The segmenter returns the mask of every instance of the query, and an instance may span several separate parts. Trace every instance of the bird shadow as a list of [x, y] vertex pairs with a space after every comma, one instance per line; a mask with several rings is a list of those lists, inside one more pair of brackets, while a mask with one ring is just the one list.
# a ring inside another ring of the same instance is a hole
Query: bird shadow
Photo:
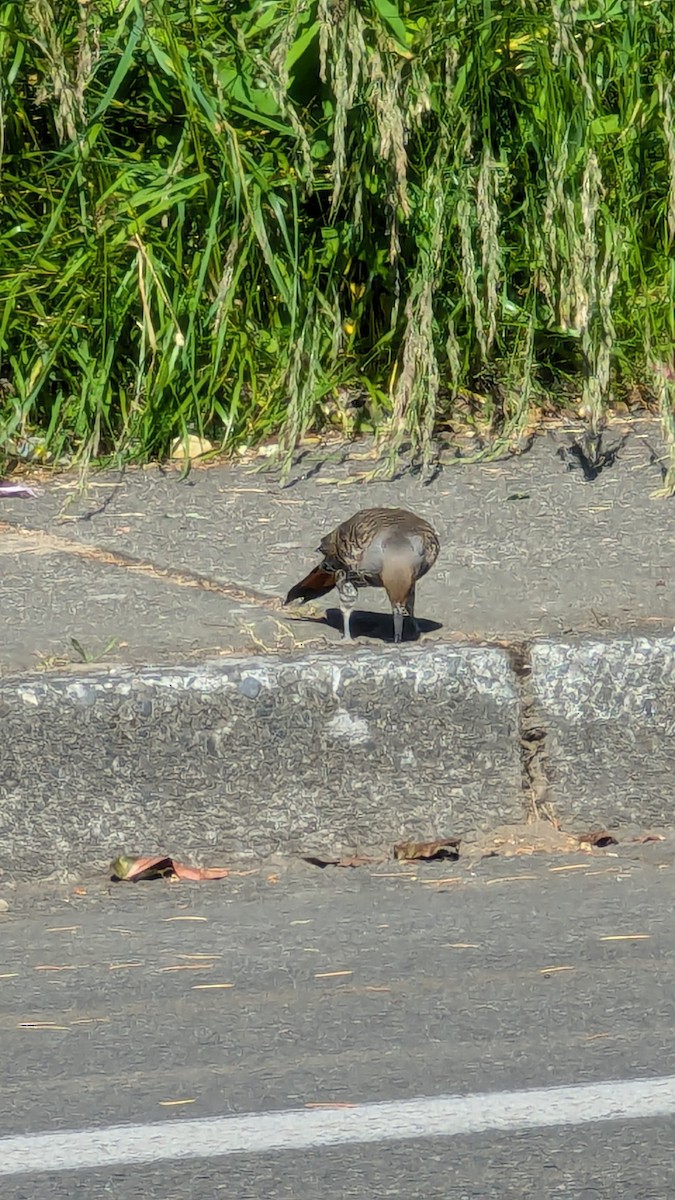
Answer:
[[[393, 642], [393, 626], [392, 615], [355, 609], [352, 613], [350, 627], [352, 638], [366, 637], [387, 642]], [[328, 626], [342, 633], [343, 623], [341, 611], [337, 608], [328, 608], [322, 617], [305, 617], [299, 618], [319, 625]], [[414, 636], [407, 620], [404, 625], [403, 641], [417, 641], [419, 636], [439, 630], [443, 626], [439, 622], [417, 617], [416, 619], [420, 635]]]

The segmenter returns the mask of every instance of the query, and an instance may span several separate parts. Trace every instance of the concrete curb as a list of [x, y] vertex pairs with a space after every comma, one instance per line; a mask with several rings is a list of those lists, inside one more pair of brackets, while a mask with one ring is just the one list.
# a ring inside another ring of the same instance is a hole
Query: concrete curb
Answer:
[[295, 658], [249, 658], [185, 668], [92, 668], [73, 674], [43, 674], [0, 682], [0, 869], [12, 876], [112, 860], [119, 852], [165, 852], [214, 862], [241, 853], [263, 855], [277, 850], [315, 854], [376, 850], [407, 837], [417, 840], [454, 835], [526, 818], [534, 800], [547, 801], [567, 825], [672, 822], [675, 761], [675, 637], [536, 643], [511, 648], [435, 645], [337, 650]]
[[597, 824], [611, 827], [635, 823], [644, 826], [671, 825], [675, 818], [675, 638], [619, 637], [611, 639], [536, 643], [531, 648], [531, 695], [534, 721], [545, 731], [542, 767], [548, 782], [548, 798], [559, 818], [568, 826], [582, 827]]
[[194, 669], [99, 669], [68, 676], [39, 677], [0, 685], [0, 710], [5, 745], [0, 808], [0, 867], [13, 871], [40, 860], [49, 867], [113, 856], [121, 850], [163, 850], [182, 855], [224, 858], [241, 851], [266, 854], [279, 849], [315, 853], [374, 849], [406, 835], [430, 837], [437, 832], [483, 826], [494, 818], [519, 820], [523, 812], [517, 732], [519, 699], [508, 657], [501, 649], [410, 647], [332, 652], [295, 659], [241, 659]]

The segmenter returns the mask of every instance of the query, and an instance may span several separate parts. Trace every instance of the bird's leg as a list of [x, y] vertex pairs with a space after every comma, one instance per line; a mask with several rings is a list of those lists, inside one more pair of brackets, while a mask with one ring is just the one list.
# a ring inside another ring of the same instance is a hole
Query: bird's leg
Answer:
[[405, 604], [396, 603], [392, 607], [394, 630], [394, 642], [399, 644], [402, 640], [402, 636], [404, 619], [407, 614], [407, 610]]
[[404, 623], [405, 618], [408, 617], [410, 621], [414, 634], [419, 634], [419, 629], [414, 617], [415, 595], [415, 585], [413, 584], [403, 602], [392, 600], [392, 610], [394, 629], [394, 642], [398, 643], [402, 642]]
[[407, 613], [410, 621], [410, 625], [414, 636], [418, 637], [420, 633], [419, 626], [415, 618], [414, 612], [415, 606], [415, 585], [413, 585], [409, 593], [406, 604]]
[[338, 593], [343, 620], [343, 640], [347, 642], [351, 642], [350, 621], [352, 611], [355, 606], [358, 594], [356, 586], [349, 580], [346, 572], [338, 572], [336, 575], [336, 585]]

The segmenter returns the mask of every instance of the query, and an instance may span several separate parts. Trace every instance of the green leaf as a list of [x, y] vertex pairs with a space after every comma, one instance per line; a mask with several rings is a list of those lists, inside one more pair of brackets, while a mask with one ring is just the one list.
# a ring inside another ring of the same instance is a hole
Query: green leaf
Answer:
[[400, 45], [408, 49], [412, 41], [412, 37], [400, 15], [398, 5], [391, 0], [372, 0], [374, 10], [378, 13], [381, 19], [388, 27]]
[[141, 13], [139, 12], [128, 39], [124, 50], [105, 93], [91, 116], [90, 121], [94, 121], [104, 113], [117, 95], [122, 84], [129, 74], [135, 51], [143, 33], [143, 19]]
[[591, 134], [596, 137], [601, 137], [618, 134], [622, 131], [622, 125], [618, 114], [609, 114], [604, 116], [595, 118], [591, 121], [589, 126]]
[[309, 26], [307, 30], [297, 38], [287, 52], [285, 64], [286, 69], [289, 73], [292, 68], [315, 41], [318, 41], [320, 26], [319, 22], [316, 21]]

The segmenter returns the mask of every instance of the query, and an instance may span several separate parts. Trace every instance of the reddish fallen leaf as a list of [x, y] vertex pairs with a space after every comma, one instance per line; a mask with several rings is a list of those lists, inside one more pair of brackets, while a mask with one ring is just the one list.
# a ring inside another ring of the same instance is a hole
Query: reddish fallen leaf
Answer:
[[376, 857], [364, 855], [356, 855], [339, 858], [328, 858], [320, 856], [307, 856], [303, 859], [309, 864], [321, 868], [329, 867], [354, 868], [380, 863], [386, 860], [382, 857]]
[[633, 839], [634, 842], [640, 844], [645, 844], [655, 842], [660, 842], [665, 840], [665, 835], [657, 834], [646, 834], [641, 836], [640, 836]]
[[136, 881], [163, 878], [199, 881], [225, 878], [230, 874], [229, 870], [224, 868], [204, 868], [187, 866], [168, 856], [156, 855], [158, 856], [142, 856], [133, 858], [122, 856], [113, 862], [110, 870], [114, 881]]
[[603, 848], [612, 845], [618, 845], [618, 839], [606, 831], [600, 830], [596, 830], [583, 835], [578, 835], [578, 840], [581, 845], [587, 845], [592, 847]]
[[461, 839], [442, 839], [425, 843], [400, 843], [394, 847], [394, 856], [396, 860], [402, 861], [425, 860], [456, 860], [459, 856], [459, 848]]

